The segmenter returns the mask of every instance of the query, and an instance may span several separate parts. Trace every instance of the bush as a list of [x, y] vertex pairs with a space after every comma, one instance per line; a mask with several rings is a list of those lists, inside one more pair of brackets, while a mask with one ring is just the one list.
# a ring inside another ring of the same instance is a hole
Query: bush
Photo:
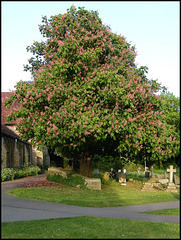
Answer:
[[55, 174], [51, 176], [48, 173], [47, 178], [47, 180], [50, 181], [58, 183], [72, 187], [76, 187], [78, 186], [83, 189], [87, 188], [85, 184], [85, 179], [83, 177], [75, 175], [73, 175], [73, 172], [71, 172], [67, 174], [67, 178], [62, 177], [61, 175], [57, 175]]
[[122, 168], [122, 161], [120, 157], [116, 157], [108, 155], [104, 156], [99, 155], [95, 154], [94, 156], [93, 163], [93, 168], [99, 168], [97, 169], [104, 171], [108, 171], [108, 173], [111, 169], [112, 167], [116, 172], [117, 170]]
[[37, 166], [33, 166], [29, 165], [31, 166], [22, 166], [22, 169], [5, 168], [1, 170], [1, 179], [2, 183], [3, 181], [7, 181], [21, 178], [29, 176], [32, 176], [40, 174], [43, 171]]
[[103, 174], [102, 173], [98, 173], [92, 172], [92, 178], [100, 178], [102, 181], [102, 176]]
[[140, 169], [143, 170], [143, 166], [138, 164], [134, 164], [136, 163], [130, 161], [130, 162], [124, 165], [123, 168], [124, 169], [126, 169], [126, 172], [137, 172], [138, 167], [142, 168]]
[[1, 170], [1, 181], [3, 182], [4, 181], [13, 180], [14, 179], [15, 171], [14, 169], [10, 168], [5, 168]]

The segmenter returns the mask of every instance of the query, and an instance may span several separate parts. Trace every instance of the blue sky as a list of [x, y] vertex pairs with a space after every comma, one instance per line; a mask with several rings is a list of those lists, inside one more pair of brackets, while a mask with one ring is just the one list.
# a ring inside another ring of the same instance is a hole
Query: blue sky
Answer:
[[180, 2], [178, 1], [106, 1], [1, 1], [1, 47], [2, 51], [1, 56], [1, 92], [7, 92], [13, 89], [16, 83], [21, 80], [31, 80], [31, 74], [23, 71], [23, 65], [28, 63], [28, 60], [32, 55], [26, 52], [26, 47], [32, 44], [34, 40], [39, 41], [43, 40], [43, 36], [40, 33], [38, 27], [42, 20], [42, 16], [47, 15], [48, 19], [51, 15], [64, 14], [73, 4], [76, 8], [84, 6], [86, 10], [94, 10], [98, 11], [99, 15], [105, 25], [110, 25], [112, 32], [123, 35], [131, 45], [135, 45], [137, 53], [136, 62], [139, 66], [148, 66], [149, 70], [147, 75], [149, 79], [158, 79], [158, 82], [167, 87], [168, 91], [172, 92], [176, 97], [180, 96], [180, 70], [179, 66], [180, 54], [180, 40], [179, 36], [180, 26]]

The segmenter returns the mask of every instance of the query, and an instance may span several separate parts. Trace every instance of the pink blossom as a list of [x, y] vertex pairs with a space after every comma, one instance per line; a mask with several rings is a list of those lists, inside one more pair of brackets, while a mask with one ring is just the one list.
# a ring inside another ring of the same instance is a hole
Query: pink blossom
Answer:
[[57, 125], [56, 127], [53, 123], [53, 129], [54, 131], [58, 130]]
[[89, 135], [90, 133], [91, 132], [86, 132], [88, 131], [84, 132], [85, 135]]

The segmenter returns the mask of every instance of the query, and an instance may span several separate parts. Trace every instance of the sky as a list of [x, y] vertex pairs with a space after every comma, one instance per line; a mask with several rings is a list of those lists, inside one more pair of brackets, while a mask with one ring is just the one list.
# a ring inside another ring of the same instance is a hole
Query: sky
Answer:
[[180, 97], [180, 70], [179, 66], [180, 54], [180, 1], [1, 1], [1, 88], [1, 92], [8, 92], [15, 89], [14, 86], [21, 80], [26, 81], [31, 79], [31, 74], [24, 71], [23, 65], [28, 64], [28, 59], [32, 58], [32, 54], [26, 51], [26, 47], [32, 45], [34, 41], [40, 41], [44, 39], [39, 30], [38, 25], [41, 24], [42, 16], [47, 16], [47, 18], [54, 15], [63, 14], [73, 5], [78, 9], [78, 7], [85, 7], [86, 10], [91, 10], [98, 11], [100, 17], [105, 25], [110, 25], [112, 32], [123, 35], [130, 44], [136, 47], [137, 56], [136, 61], [138, 67], [143, 66], [148, 66], [148, 71], [147, 78], [157, 80], [161, 85], [166, 87], [169, 92], [173, 93], [176, 97]]

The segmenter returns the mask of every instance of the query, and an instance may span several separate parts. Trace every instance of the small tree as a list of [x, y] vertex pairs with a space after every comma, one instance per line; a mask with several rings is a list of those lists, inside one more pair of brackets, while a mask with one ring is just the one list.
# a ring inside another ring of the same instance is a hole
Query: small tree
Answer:
[[174, 154], [174, 147], [171, 139], [165, 139], [162, 133], [165, 125], [162, 114], [159, 110], [163, 100], [155, 94], [159, 90], [160, 86], [155, 80], [149, 81], [146, 77], [147, 67], [137, 68], [135, 61], [135, 48], [128, 44], [123, 36], [112, 33], [108, 26], [103, 25], [96, 11], [88, 11], [83, 8], [76, 9], [73, 5], [66, 14], [53, 16], [48, 20], [44, 17], [39, 28], [41, 33], [48, 40], [44, 42], [34, 42], [32, 46], [27, 47], [27, 51], [32, 52], [34, 56], [29, 61], [29, 65], [25, 66], [25, 70], [30, 70], [35, 81], [31, 84], [21, 82], [17, 83], [16, 90], [6, 103], [8, 107], [16, 99], [23, 107], [13, 112], [9, 119], [19, 119], [18, 129], [24, 140], [31, 139], [32, 144], [37, 144], [41, 148], [44, 144], [49, 148], [62, 152], [73, 153], [80, 162], [80, 173], [91, 177], [92, 171], [92, 158], [94, 153], [109, 154], [117, 153], [123, 155], [135, 156], [141, 153], [153, 155], [157, 154], [160, 158], [165, 159]]

